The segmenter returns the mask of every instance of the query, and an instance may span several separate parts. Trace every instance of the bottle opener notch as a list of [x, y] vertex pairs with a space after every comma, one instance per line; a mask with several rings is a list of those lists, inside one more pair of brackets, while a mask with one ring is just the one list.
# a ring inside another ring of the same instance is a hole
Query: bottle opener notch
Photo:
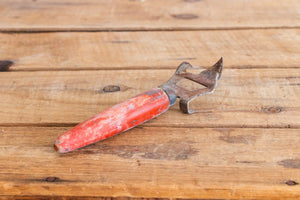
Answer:
[[[174, 105], [178, 97], [180, 99], [179, 103], [180, 109], [183, 113], [191, 114], [195, 112], [189, 108], [189, 103], [194, 99], [199, 96], [208, 94], [213, 93], [217, 85], [217, 82], [220, 78], [222, 73], [223, 65], [223, 59], [221, 58], [218, 62], [206, 70], [201, 67], [192, 66], [190, 63], [186, 62], [181, 63], [172, 77], [164, 84], [158, 87], [163, 89], [168, 95], [170, 100], [170, 105]], [[178, 85], [179, 82], [184, 79], [188, 79], [204, 86], [204, 88], [193, 90], [191, 91], [185, 88]], [[194, 74], [187, 71], [189, 69], [203, 69], [202, 73]]]

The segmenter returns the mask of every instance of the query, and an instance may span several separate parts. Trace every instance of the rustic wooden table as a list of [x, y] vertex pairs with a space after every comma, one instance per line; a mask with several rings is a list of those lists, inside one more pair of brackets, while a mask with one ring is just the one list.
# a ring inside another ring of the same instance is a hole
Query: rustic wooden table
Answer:
[[[76, 1], [72, 0], [0, 0], [0, 60], [10, 60], [14, 63], [8, 70], [2, 62], [0, 77], [0, 199], [82, 199], [112, 197], [118, 199], [139, 198], [258, 199], [300, 199], [300, 193], [300, 75], [300, 0], [164, 0], [115, 0], [111, 1], [99, 0]], [[55, 152], [52, 146], [56, 137], [69, 128], [112, 105], [163, 83], [171, 76], [178, 65], [183, 61], [207, 67], [215, 63], [223, 55], [225, 70], [214, 94], [198, 98], [192, 103], [196, 113], [192, 115], [182, 114], [176, 104], [167, 112], [153, 120], [127, 132], [77, 151], [62, 155]], [[122, 89], [118, 92], [105, 93], [102, 88], [108, 85], [117, 85]]]

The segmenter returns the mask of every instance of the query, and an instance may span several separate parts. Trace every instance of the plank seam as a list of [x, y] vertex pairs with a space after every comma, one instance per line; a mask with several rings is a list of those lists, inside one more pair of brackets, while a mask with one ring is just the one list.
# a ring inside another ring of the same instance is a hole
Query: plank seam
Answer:
[[[103, 71], [112, 70], [110, 71], [121, 70], [173, 70], [177, 68], [177, 66], [166, 66], [154, 67], [148, 66], [130, 67], [111, 67], [91, 68], [87, 67], [83, 68], [79, 67], [80, 68], [67, 68], [69, 69], [63, 68], [54, 68], [50, 69], [40, 68], [36, 68], [18, 69], [18, 67], [13, 67], [13, 66], [6, 72], [39, 72], [39, 71], [43, 72], [52, 71]], [[226, 66], [226, 69], [299, 69], [300, 67], [300, 66], [281, 66], [269, 65], [271, 66], [265, 65], [245, 65], [237, 66], [233, 65], [235, 66]], [[208, 66], [202, 66], [200, 67], [206, 68], [210, 67]], [[185, 59], [181, 60], [184, 61], [184, 60]]]
[[113, 28], [102, 29], [94, 28], [87, 28], [79, 29], [81, 28], [67, 29], [48, 29], [32, 28], [26, 29], [10, 28], [2, 29], [0, 27], [0, 33], [14, 34], [35, 33], [42, 33], [63, 32], [150, 32], [159, 31], [159, 32], [163, 31], [167, 32], [178, 31], [222, 31], [243, 30], [262, 30], [283, 29], [300, 29], [300, 26], [272, 26], [268, 27], [220, 27], [212, 28], [208, 27], [198, 28], [148, 28], [125, 28], [127, 29]]
[[[24, 200], [26, 200], [30, 198], [35, 199], [54, 199], [61, 200], [65, 199], [68, 200], [73, 198], [77, 200], [81, 200], [80, 199], [84, 200], [88, 199], [93, 200], [194, 200], [192, 199], [186, 198], [182, 198], [162, 197], [143, 197], [123, 196], [117, 196], [113, 197], [103, 196], [76, 196], [56, 195], [1, 195], [0, 193], [0, 198], [8, 198], [14, 200], [21, 198], [20, 200], [22, 200], [24, 197], [25, 199]], [[223, 199], [214, 199], [217, 200], [234, 200], [232, 199], [225, 199], [221, 198]], [[203, 199], [201, 200], [205, 200], [207, 199]]]
[[[300, 129], [300, 125], [275, 126], [265, 125], [216, 125], [212, 126], [206, 125], [208, 126], [202, 125], [155, 125], [151, 124], [147, 125], [148, 124], [144, 124], [136, 127], [137, 128], [147, 128], [151, 127], [158, 128], [240, 128], [240, 129], [244, 128], [263, 129], [261, 128], [268, 129]], [[79, 124], [80, 123], [0, 123], [0, 127], [73, 127]]]

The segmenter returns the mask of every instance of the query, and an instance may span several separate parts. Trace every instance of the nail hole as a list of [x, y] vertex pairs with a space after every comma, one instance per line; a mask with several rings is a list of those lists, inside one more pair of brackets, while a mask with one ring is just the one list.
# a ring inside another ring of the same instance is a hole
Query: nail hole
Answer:
[[59, 180], [59, 178], [57, 177], [49, 177], [45, 178], [45, 181], [48, 182], [55, 182]]
[[281, 107], [267, 107], [269, 108], [265, 108], [263, 109], [265, 113], [278, 113], [282, 112], [283, 108]]
[[289, 180], [285, 182], [285, 184], [291, 186], [298, 185], [298, 183], [292, 180]]
[[103, 89], [103, 92], [115, 92], [120, 91], [120, 87], [116, 85], [107, 85], [109, 86], [105, 86]]
[[0, 71], [4, 72], [2, 71], [8, 71], [10, 66], [12, 66], [14, 63], [12, 61], [8, 60], [0, 60]]

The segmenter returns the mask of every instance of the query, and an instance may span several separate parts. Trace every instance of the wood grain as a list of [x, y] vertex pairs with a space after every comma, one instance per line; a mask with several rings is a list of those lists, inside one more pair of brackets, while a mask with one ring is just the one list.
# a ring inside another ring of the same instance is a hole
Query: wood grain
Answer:
[[[298, 146], [300, 138], [298, 129], [279, 129], [199, 128], [173, 128], [147, 127], [132, 129], [126, 134], [122, 134], [80, 150], [65, 154], [56, 154], [52, 146], [55, 137], [70, 127], [0, 127], [0, 187], [1, 195], [24, 195], [101, 196], [152, 197], [158, 197], [218, 199], [295, 199], [299, 198], [300, 167], [299, 163], [300, 153]], [[288, 185], [287, 181], [294, 181], [295, 185]]]
[[222, 55], [224, 59], [225, 70], [229, 68], [284, 68], [288, 67], [299, 68], [300, 64], [299, 53], [300, 33], [300, 29], [282, 30], [277, 30], [249, 30], [227, 31], [195, 31], [185, 32], [181, 31], [165, 32], [121, 32], [79, 33], [46, 33], [24, 34], [0, 34], [0, 51], [2, 60], [12, 60], [15, 64], [9, 69], [14, 70], [77, 70], [116, 69], [174, 69], [183, 61], [190, 61], [193, 65], [212, 66]]
[[0, 196], [0, 200], [29, 200], [33, 199], [44, 200], [186, 200], [188, 199], [184, 199], [180, 198], [181, 199], [175, 198], [141, 198], [123, 197], [97, 197], [71, 196], [57, 196], [51, 195], [47, 196], [47, 195], [42, 196], [42, 195], [29, 196], [23, 195], [24, 196], [14, 195], [15, 196], [10, 195], [6, 195], [4, 196]]
[[[117, 103], [162, 84], [167, 81], [175, 70], [125, 70], [85, 71], [59, 71], [25, 72], [4, 72], [0, 73], [1, 84], [0, 89], [0, 104], [2, 108], [0, 112], [0, 125], [48, 125], [52, 126], [62, 124], [74, 125], [84, 120]], [[182, 114], [177, 103], [170, 110], [158, 117], [144, 124], [145, 126], [212, 127], [276, 127], [281, 128], [300, 127], [299, 112], [300, 112], [299, 97], [300, 93], [299, 78], [300, 69], [225, 69], [214, 94], [199, 97], [191, 103], [192, 109], [196, 110], [195, 114], [190, 115]], [[118, 85], [121, 91], [110, 93], [103, 92], [103, 88], [108, 85]]]
[[63, 0], [24, 0], [26, 1], [16, 0], [10, 1], [0, 0], [0, 7], [1, 18], [0, 23], [0, 31], [76, 31], [81, 30], [85, 31], [112, 30], [158, 30], [191, 29], [244, 28], [289, 27], [300, 27], [300, 21], [299, 8], [300, 4], [298, 0], [262, 0], [241, 1], [229, 0], [225, 1], [219, 0], [202, 0], [198, 1], [182, 0], [171, 0], [165, 1], [153, 0], [149, 1], [131, 0], [96, 1], [90, 0], [85, 1]]
[[[62, 0], [0, 0], [0, 174], [0, 199], [51, 199], [55, 200], [72, 199], [127, 200], [208, 199], [233, 199], [264, 200], [300, 199], [300, 100], [300, 58], [300, 25], [299, 0], [164, 0], [100, 0], [96, 1]], [[222, 55], [224, 59], [224, 73], [214, 94], [200, 97], [192, 102], [192, 108], [197, 112], [191, 116], [181, 113], [177, 104], [164, 114], [144, 124], [119, 135], [67, 154], [57, 154], [52, 146], [56, 137], [76, 124], [113, 105], [163, 83], [173, 74], [177, 66], [183, 61], [207, 67], [215, 63]], [[108, 93], [102, 89], [109, 85], [120, 87], [120, 91]]]

